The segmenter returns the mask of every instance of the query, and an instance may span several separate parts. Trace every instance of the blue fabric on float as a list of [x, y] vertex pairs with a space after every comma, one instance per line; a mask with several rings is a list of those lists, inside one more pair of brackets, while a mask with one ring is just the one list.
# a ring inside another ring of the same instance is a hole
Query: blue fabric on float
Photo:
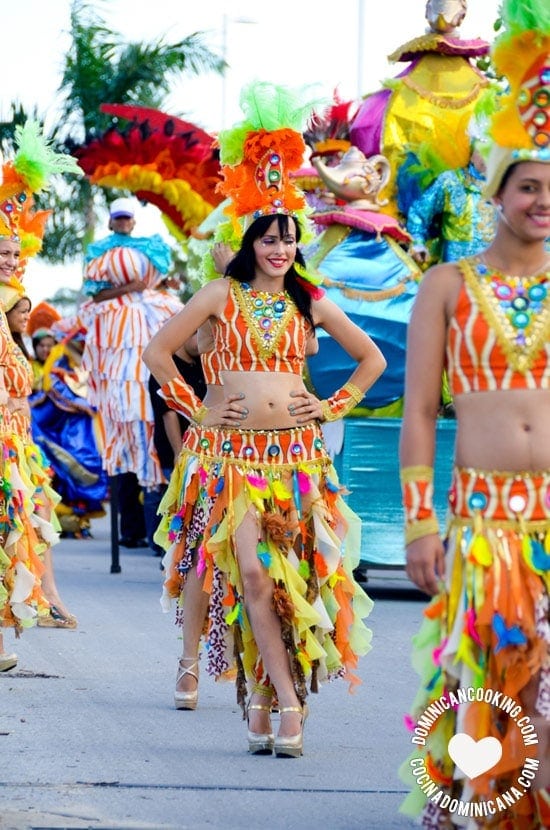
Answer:
[[[362, 522], [361, 559], [363, 563], [385, 566], [399, 566], [405, 563], [403, 528], [404, 522], [399, 475], [398, 447], [402, 420], [398, 418], [347, 418], [345, 422], [343, 449], [334, 462], [340, 481], [350, 492], [345, 498], [350, 507], [358, 514]], [[444, 529], [447, 504], [447, 491], [450, 483], [456, 428], [456, 421], [441, 419], [437, 422], [436, 435], [436, 453], [434, 469], [434, 504], [441, 528]]]
[[[406, 334], [412, 307], [418, 288], [417, 283], [412, 280], [405, 283], [405, 290], [396, 296], [375, 301], [362, 300], [360, 296], [348, 296], [337, 287], [325, 286], [327, 297], [333, 301], [364, 331], [375, 341], [383, 353], [388, 365], [384, 373], [368, 392], [361, 405], [373, 409], [385, 406], [402, 397], [404, 388]], [[378, 241], [375, 236], [354, 230], [322, 260], [318, 269], [331, 280], [341, 283], [342, 287], [351, 291], [386, 291], [394, 288], [409, 275], [409, 268], [383, 237]], [[327, 398], [348, 380], [355, 366], [354, 362], [334, 340], [321, 329], [317, 332], [319, 343], [318, 354], [307, 359], [307, 366], [314, 389], [320, 398]]]

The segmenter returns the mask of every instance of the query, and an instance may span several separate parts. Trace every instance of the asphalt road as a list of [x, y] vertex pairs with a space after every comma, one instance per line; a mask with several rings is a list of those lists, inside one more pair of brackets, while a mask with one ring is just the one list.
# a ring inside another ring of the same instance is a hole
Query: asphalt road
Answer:
[[64, 600], [80, 621], [76, 631], [38, 628], [27, 630], [15, 644], [11, 630], [5, 633], [6, 649], [18, 651], [19, 663], [16, 670], [0, 675], [0, 828], [22, 830], [34, 828], [171, 828], [214, 829], [327, 830], [397, 830], [413, 824], [397, 812], [404, 790], [396, 771], [410, 749], [402, 718], [416, 691], [416, 679], [410, 664], [410, 639], [420, 623], [423, 603], [407, 591], [402, 574], [373, 575], [372, 590], [376, 605], [369, 620], [374, 633], [373, 650], [361, 662], [362, 687], [352, 696], [343, 682], [330, 683], [309, 699], [310, 711], [301, 760], [247, 755], [246, 729], [235, 701], [234, 687], [201, 674], [199, 707], [195, 712], [175, 711], [172, 700], [180, 641], [171, 614], [162, 614], [159, 603], [161, 580], [159, 561], [148, 549], [121, 551], [121, 573], [111, 574], [108, 518], [94, 521], [92, 540], [64, 540], [53, 550], [57, 579]]

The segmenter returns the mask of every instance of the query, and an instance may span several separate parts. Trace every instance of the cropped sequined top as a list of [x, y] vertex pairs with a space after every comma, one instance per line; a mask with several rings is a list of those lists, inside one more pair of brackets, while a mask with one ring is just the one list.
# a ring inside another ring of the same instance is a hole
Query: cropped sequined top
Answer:
[[302, 375], [309, 325], [297, 308], [288, 294], [257, 291], [250, 285], [231, 279], [225, 306], [221, 316], [212, 324], [213, 344], [211, 349], [200, 357], [206, 384], [222, 385], [221, 373], [225, 371], [236, 372], [254, 371], [259, 372], [278, 372]]
[[446, 348], [446, 369], [452, 396], [479, 391], [550, 388], [550, 272], [528, 277], [511, 277], [487, 266], [480, 257], [462, 259], [458, 264], [463, 280], [455, 311], [449, 323]]
[[32, 390], [33, 375], [31, 365], [23, 353], [19, 346], [12, 341], [9, 346], [6, 364], [4, 367], [4, 376], [6, 389], [10, 397], [17, 398], [26, 398], [31, 394]]
[[10, 412], [9, 421], [11, 431], [25, 441], [29, 441], [31, 437], [31, 424], [30, 411], [28, 405], [28, 398], [32, 391], [33, 375], [31, 365], [20, 348], [14, 341], [9, 340], [6, 364], [3, 366], [5, 386], [10, 398], [16, 399], [20, 402], [18, 406]]

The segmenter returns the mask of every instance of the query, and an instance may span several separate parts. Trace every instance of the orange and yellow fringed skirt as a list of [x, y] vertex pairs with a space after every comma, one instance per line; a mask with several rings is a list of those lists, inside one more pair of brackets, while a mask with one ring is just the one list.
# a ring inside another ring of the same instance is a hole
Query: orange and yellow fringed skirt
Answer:
[[0, 627], [14, 627], [17, 634], [24, 628], [34, 625], [39, 615], [48, 613], [48, 604], [42, 594], [40, 581], [44, 568], [40, 554], [43, 548], [42, 541], [35, 526], [33, 497], [35, 488], [28, 473], [28, 467], [24, 449], [10, 428], [9, 421], [5, 420], [0, 426], [0, 533], [2, 540], [0, 548]]
[[[410, 816], [422, 814], [421, 826], [428, 828], [479, 827], [506, 830], [529, 830], [550, 825], [541, 823], [543, 814], [550, 821], [548, 792], [530, 787], [538, 766], [549, 761], [540, 757], [534, 721], [548, 733], [550, 726], [550, 472], [529, 473], [484, 472], [456, 467], [449, 493], [450, 515], [447, 534], [445, 587], [426, 608], [423, 625], [414, 639], [413, 664], [422, 681], [407, 723], [414, 749], [400, 771], [411, 791], [400, 810]], [[531, 718], [523, 707], [521, 698], [530, 683]], [[476, 767], [475, 761], [486, 751], [496, 753]], [[481, 745], [472, 744], [488, 738], [497, 739]]]
[[238, 699], [243, 706], [246, 696], [246, 683], [261, 680], [260, 658], [247, 616], [235, 547], [235, 532], [251, 509], [258, 519], [258, 556], [274, 583], [273, 605], [281, 620], [282, 635], [289, 652], [297, 693], [303, 701], [309, 689], [316, 692], [318, 682], [342, 676], [353, 686], [358, 682], [355, 672], [359, 656], [370, 650], [371, 633], [363, 623], [373, 604], [354, 579], [353, 570], [358, 566], [360, 546], [360, 519], [346, 506], [318, 424], [301, 428], [274, 430], [231, 430], [190, 426], [184, 437], [182, 449], [159, 510], [163, 516], [155, 538], [167, 551], [164, 561], [166, 577], [162, 605], [168, 611], [172, 599], [179, 601], [179, 621], [183, 623], [182, 591], [188, 571], [196, 564], [199, 576], [204, 575], [204, 589], [210, 596], [208, 619], [204, 637], [208, 672], [217, 678], [231, 675], [236, 666]]

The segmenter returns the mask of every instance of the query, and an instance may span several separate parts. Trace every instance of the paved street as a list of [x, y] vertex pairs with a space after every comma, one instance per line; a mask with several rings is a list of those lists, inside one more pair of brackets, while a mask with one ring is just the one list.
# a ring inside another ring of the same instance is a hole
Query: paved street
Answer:
[[[148, 549], [120, 550], [122, 573], [111, 574], [108, 518], [93, 522], [93, 540], [64, 540], [53, 550], [60, 594], [81, 623], [76, 631], [43, 628], [26, 631], [15, 645], [20, 661], [15, 671], [0, 675], [0, 748], [3, 768], [0, 777], [0, 829], [72, 828], [155, 828], [309, 830], [320, 827], [330, 830], [395, 830], [413, 825], [396, 811], [404, 791], [395, 771], [410, 749], [401, 718], [414, 694], [417, 683], [409, 662], [410, 638], [418, 627], [423, 606], [403, 589], [381, 593], [370, 620], [374, 633], [374, 649], [361, 663], [362, 687], [352, 696], [343, 682], [329, 684], [311, 698], [302, 759], [249, 756], [246, 750], [246, 729], [235, 701], [233, 685], [216, 683], [204, 673], [201, 677], [199, 707], [196, 712], [175, 711], [171, 702], [180, 643], [172, 615], [162, 614], [159, 602], [161, 579], [158, 561]], [[373, 584], [373, 594], [393, 583], [377, 580]], [[14, 650], [14, 635], [6, 631], [6, 650]]]

